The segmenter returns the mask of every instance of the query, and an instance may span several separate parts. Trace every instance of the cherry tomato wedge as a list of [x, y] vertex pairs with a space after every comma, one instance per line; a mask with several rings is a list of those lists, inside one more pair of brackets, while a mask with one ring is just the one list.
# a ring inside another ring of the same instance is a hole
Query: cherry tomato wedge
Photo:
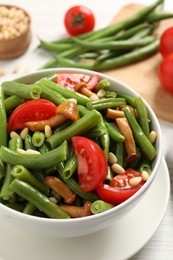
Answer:
[[54, 81], [62, 86], [66, 88], [73, 89], [78, 84], [83, 83], [83, 82], [87, 84], [88, 89], [92, 91], [93, 90], [94, 90], [99, 80], [99, 77], [97, 75], [93, 76], [91, 76], [83, 74], [58, 74], [55, 79]]
[[82, 34], [93, 30], [95, 25], [95, 18], [93, 12], [87, 7], [79, 5], [71, 7], [65, 14], [64, 19], [64, 24], [66, 29], [69, 34], [74, 36]]
[[159, 78], [160, 81], [163, 88], [170, 93], [173, 94], [173, 53], [172, 53], [164, 57], [159, 66], [158, 74]]
[[14, 109], [9, 118], [8, 127], [8, 132], [14, 131], [18, 129], [22, 129], [26, 127], [25, 124], [26, 122], [31, 121], [37, 121], [47, 119], [57, 114], [56, 113], [57, 106], [53, 103], [47, 100], [43, 99], [36, 99], [34, 100], [30, 100], [25, 102], [16, 108]]
[[75, 152], [76, 155], [78, 159], [78, 174], [79, 184], [81, 191], [85, 192], [89, 192], [94, 190], [98, 188], [104, 181], [107, 175], [108, 169], [107, 161], [105, 155], [103, 151], [98, 144], [88, 138], [80, 136], [76, 136], [72, 137], [72, 142]]
[[140, 173], [130, 168], [125, 171], [125, 174], [115, 176], [112, 180], [111, 179], [110, 185], [106, 184], [102, 184], [97, 190], [98, 196], [99, 194], [100, 198], [106, 202], [116, 205], [117, 205], [125, 201], [138, 191], [144, 183], [143, 179], [139, 184], [134, 187], [130, 186], [129, 183], [129, 179], [134, 177], [138, 177], [141, 176]]
[[160, 52], [162, 55], [164, 57], [171, 53], [173, 53], [173, 27], [170, 27], [166, 29], [162, 34], [160, 38]]

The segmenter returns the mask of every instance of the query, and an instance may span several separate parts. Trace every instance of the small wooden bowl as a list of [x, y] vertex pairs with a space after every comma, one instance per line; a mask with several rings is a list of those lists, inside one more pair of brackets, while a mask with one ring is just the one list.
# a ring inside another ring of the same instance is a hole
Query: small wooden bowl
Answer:
[[[1, 36], [0, 41], [0, 59], [9, 59], [17, 57], [21, 55], [26, 51], [29, 46], [31, 42], [32, 36], [30, 25], [31, 23], [31, 19], [29, 14], [23, 9], [16, 6], [8, 5], [0, 5], [0, 9], [4, 7], [9, 10], [13, 8], [13, 10], [17, 10], [15, 11], [21, 10], [21, 11], [27, 18], [27, 22], [23, 31], [21, 31], [19, 35], [3, 38]], [[17, 12], [13, 12], [14, 17], [16, 13], [17, 16]], [[2, 15], [0, 12], [0, 19], [2, 19]], [[1, 26], [0, 28], [0, 33], [1, 31]], [[14, 26], [15, 28], [15, 23]]]

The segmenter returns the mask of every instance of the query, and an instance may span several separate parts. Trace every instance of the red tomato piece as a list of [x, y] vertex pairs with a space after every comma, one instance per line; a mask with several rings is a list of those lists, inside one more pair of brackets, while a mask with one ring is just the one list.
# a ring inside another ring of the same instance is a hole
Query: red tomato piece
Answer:
[[94, 190], [98, 188], [104, 181], [107, 175], [108, 169], [107, 161], [104, 153], [100, 146], [92, 140], [88, 138], [80, 136], [76, 136], [72, 137], [72, 143], [74, 147], [75, 153], [78, 159], [78, 175], [79, 183], [81, 191], [85, 192], [89, 192]]
[[31, 121], [36, 121], [48, 119], [53, 116], [56, 115], [56, 111], [57, 107], [55, 104], [50, 101], [43, 99], [37, 99], [33, 100], [30, 100], [25, 102], [16, 108], [14, 109], [9, 118], [8, 125], [8, 132], [14, 131], [18, 129], [22, 129], [26, 127], [25, 124], [26, 122]]
[[170, 27], [164, 31], [160, 38], [160, 52], [162, 55], [164, 57], [171, 53], [173, 53], [173, 27]]
[[75, 36], [88, 32], [93, 30], [95, 26], [95, 18], [93, 12], [87, 7], [78, 5], [72, 7], [65, 13], [64, 20], [64, 24], [67, 31], [70, 35]]
[[134, 187], [131, 187], [129, 184], [129, 179], [134, 177], [138, 177], [141, 176], [140, 173], [130, 168], [125, 171], [125, 174], [115, 176], [112, 180], [111, 179], [110, 185], [106, 184], [102, 184], [97, 190], [97, 192], [101, 199], [104, 200], [104, 201], [112, 204], [117, 205], [123, 202], [129, 198], [139, 190], [144, 183], [143, 179], [139, 184]]
[[161, 62], [159, 66], [158, 74], [161, 84], [165, 90], [172, 94], [173, 94], [173, 53], [167, 55]]
[[74, 87], [78, 84], [82, 83], [86, 83], [89, 90], [94, 90], [99, 80], [99, 77], [97, 75], [93, 76], [91, 76], [84, 74], [58, 74], [55, 79], [55, 82], [66, 88], [73, 89], [74, 91]]

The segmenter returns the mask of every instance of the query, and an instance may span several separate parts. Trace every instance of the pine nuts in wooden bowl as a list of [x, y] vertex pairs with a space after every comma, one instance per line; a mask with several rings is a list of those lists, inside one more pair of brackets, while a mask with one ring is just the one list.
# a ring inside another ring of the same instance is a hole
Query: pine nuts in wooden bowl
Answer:
[[29, 45], [31, 41], [31, 31], [30, 27], [31, 19], [28, 13], [23, 9], [16, 6], [8, 5], [0, 5], [0, 59], [7, 59], [14, 58], [21, 55], [25, 52]]

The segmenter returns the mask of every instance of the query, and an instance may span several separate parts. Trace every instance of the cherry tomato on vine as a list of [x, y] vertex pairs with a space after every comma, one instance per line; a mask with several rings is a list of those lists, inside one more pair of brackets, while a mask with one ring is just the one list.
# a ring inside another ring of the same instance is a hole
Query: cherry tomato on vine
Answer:
[[91, 76], [79, 73], [80, 74], [70, 74], [65, 73], [67, 74], [57, 74], [56, 78], [53, 80], [57, 83], [66, 88], [73, 89], [78, 84], [83, 83], [83, 82], [87, 84], [88, 89], [92, 91], [93, 90], [94, 90], [99, 80], [99, 77], [97, 75]]
[[161, 84], [166, 91], [173, 94], [173, 53], [170, 53], [170, 54], [165, 57], [164, 57], [159, 66], [159, 68], [158, 73]]
[[165, 30], [162, 34], [160, 38], [160, 52], [162, 55], [164, 57], [173, 52], [173, 27], [169, 27], [169, 28]]
[[88, 32], [93, 30], [95, 26], [95, 17], [93, 13], [88, 7], [78, 5], [72, 7], [65, 13], [64, 22], [65, 27], [67, 31], [70, 35], [75, 36]]
[[94, 190], [98, 188], [104, 181], [107, 175], [108, 169], [107, 161], [104, 153], [100, 146], [92, 140], [88, 138], [80, 136], [73, 136], [72, 138], [72, 142], [75, 152], [76, 155], [78, 159], [78, 174], [79, 184], [81, 191], [85, 192], [89, 192]]
[[140, 173], [130, 168], [126, 170], [124, 174], [118, 175], [113, 178], [110, 183], [110, 185], [106, 184], [103, 184], [98, 187], [97, 192], [101, 199], [105, 201], [106, 202], [116, 205], [117, 205], [123, 202], [129, 198], [139, 190], [144, 183], [143, 179], [139, 184], [134, 187], [130, 186], [129, 183], [129, 179], [133, 177], [137, 177], [141, 176]]
[[37, 121], [47, 119], [55, 115], [56, 115], [56, 111], [57, 107], [55, 104], [50, 101], [43, 99], [37, 99], [33, 100], [30, 100], [25, 102], [16, 108], [14, 109], [9, 118], [8, 125], [8, 132], [14, 131], [18, 129], [22, 129], [26, 127], [25, 124], [26, 122], [31, 121]]

